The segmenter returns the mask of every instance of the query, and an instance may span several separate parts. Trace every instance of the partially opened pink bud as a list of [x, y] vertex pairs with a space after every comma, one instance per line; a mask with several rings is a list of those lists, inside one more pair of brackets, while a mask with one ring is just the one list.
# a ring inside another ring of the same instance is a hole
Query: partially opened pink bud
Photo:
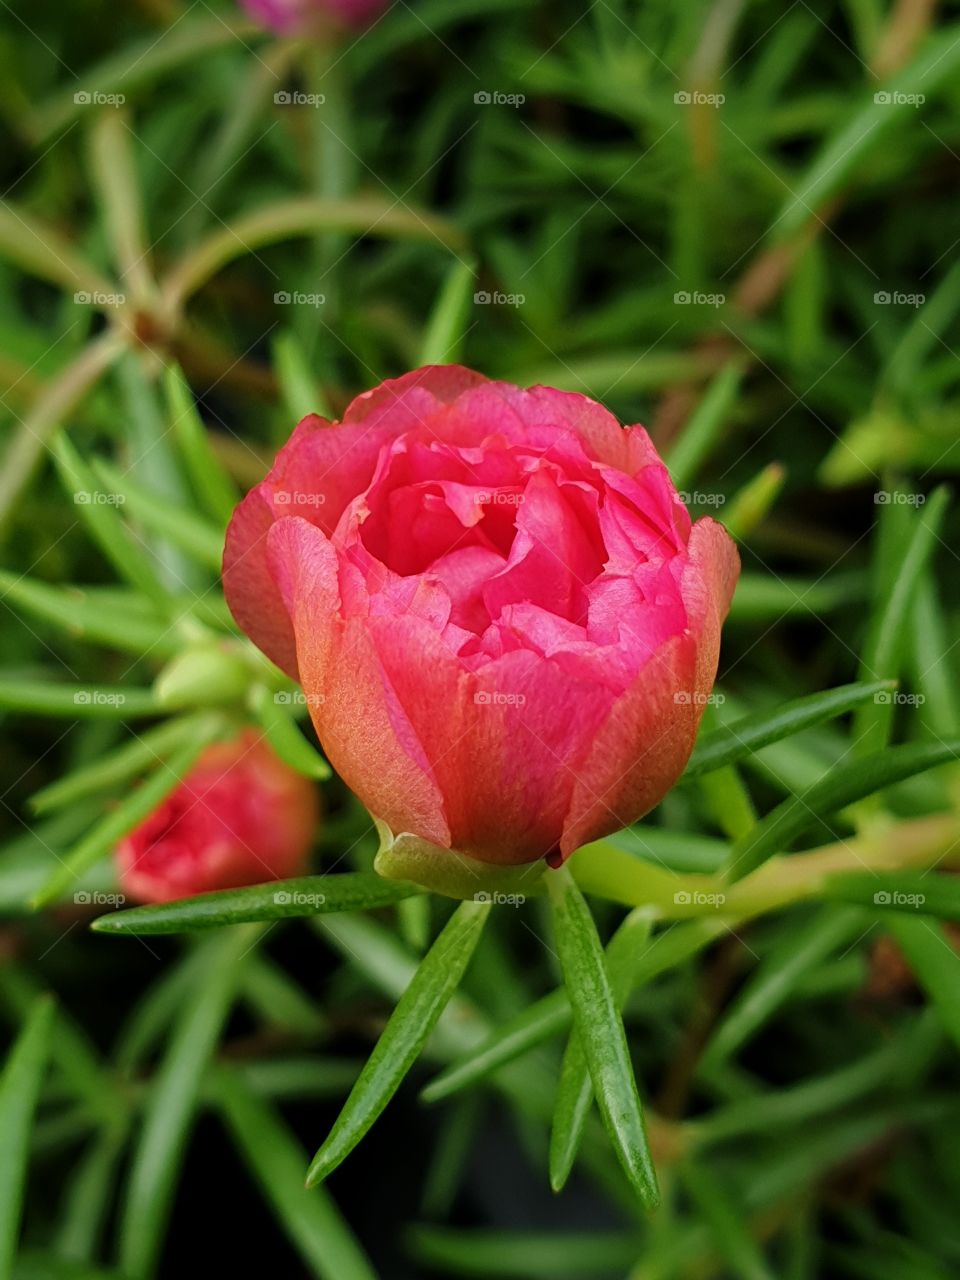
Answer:
[[736, 548], [723, 527], [709, 518], [692, 522], [643, 427], [625, 428], [589, 398], [542, 387], [522, 390], [458, 367], [429, 367], [384, 384], [352, 402], [339, 426], [310, 415], [301, 422], [265, 480], [240, 503], [227, 533], [224, 584], [234, 617], [257, 645], [306, 689], [317, 731], [329, 759], [374, 815], [391, 829], [492, 864], [524, 863], [546, 856], [553, 865], [581, 845], [633, 822], [656, 805], [684, 769], [715, 677], [721, 629], [740, 569]]
[[129, 898], [145, 902], [160, 902], [209, 891], [286, 878], [300, 873], [306, 865], [318, 818], [318, 803], [313, 784], [281, 762], [256, 731], [248, 729], [229, 742], [210, 745], [181, 784], [117, 847], [120, 886]]
[[307, 33], [315, 25], [332, 22], [348, 26], [362, 26], [374, 20], [387, 6], [390, 0], [241, 0], [244, 9], [264, 26], [282, 35], [294, 35]]

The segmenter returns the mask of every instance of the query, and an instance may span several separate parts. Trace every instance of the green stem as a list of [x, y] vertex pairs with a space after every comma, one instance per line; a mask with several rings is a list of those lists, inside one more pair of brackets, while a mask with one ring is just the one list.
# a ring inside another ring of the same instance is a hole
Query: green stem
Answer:
[[921, 870], [937, 864], [944, 869], [960, 868], [960, 850], [954, 848], [960, 836], [960, 816], [938, 815], [893, 824], [856, 837], [800, 853], [773, 858], [733, 886], [714, 876], [681, 874], [656, 867], [606, 841], [598, 841], [576, 852], [569, 865], [578, 884], [583, 891], [629, 906], [651, 906], [658, 919], [686, 919], [715, 915], [720, 904], [725, 918], [746, 918], [817, 896], [828, 876], [873, 871]]

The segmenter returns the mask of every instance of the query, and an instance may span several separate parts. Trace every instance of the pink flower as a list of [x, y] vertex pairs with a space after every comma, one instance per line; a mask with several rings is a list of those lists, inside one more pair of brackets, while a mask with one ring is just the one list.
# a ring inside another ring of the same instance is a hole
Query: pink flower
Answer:
[[208, 746], [187, 778], [116, 848], [121, 888], [132, 900], [159, 902], [210, 891], [289, 877], [303, 871], [318, 819], [317, 796], [311, 783], [281, 762], [256, 732], [248, 728], [232, 741]]
[[684, 769], [716, 671], [721, 627], [740, 571], [737, 551], [723, 527], [710, 519], [692, 522], [643, 427], [622, 428], [606, 410], [586, 397], [542, 387], [523, 390], [453, 366], [420, 369], [356, 398], [338, 426], [311, 415], [301, 422], [265, 479], [240, 503], [228, 531], [223, 569], [227, 600], [240, 626], [275, 663], [300, 681], [310, 697], [314, 723], [329, 759], [373, 814], [391, 828], [490, 863], [522, 863], [546, 856], [553, 865], [581, 845], [633, 822], [656, 805]]
[[241, 0], [243, 7], [254, 19], [279, 34], [287, 35], [307, 33], [312, 26], [331, 20], [349, 26], [362, 26], [373, 20], [388, 4], [390, 0]]

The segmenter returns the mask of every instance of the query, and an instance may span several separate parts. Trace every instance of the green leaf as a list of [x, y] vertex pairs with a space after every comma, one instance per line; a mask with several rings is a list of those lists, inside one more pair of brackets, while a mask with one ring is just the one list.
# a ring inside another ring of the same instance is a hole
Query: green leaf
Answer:
[[103, 297], [114, 293], [110, 280], [100, 274], [99, 270], [76, 252], [74, 245], [55, 228], [42, 222], [32, 210], [18, 207], [7, 199], [0, 203], [0, 257], [16, 264], [25, 272], [58, 285], [68, 292], [84, 291], [93, 297]]
[[863, 914], [849, 909], [828, 907], [818, 910], [801, 929], [786, 936], [772, 949], [738, 993], [715, 1032], [701, 1060], [703, 1068], [713, 1067], [732, 1056], [790, 996], [801, 978], [840, 947], [854, 939], [863, 929]]
[[405, 203], [401, 208], [392, 199], [376, 197], [341, 199], [298, 197], [272, 203], [236, 218], [190, 249], [168, 274], [164, 287], [164, 303], [173, 314], [225, 265], [240, 256], [253, 253], [264, 246], [325, 231], [336, 231], [426, 242], [452, 249], [461, 248], [464, 236], [451, 222]]
[[819, 889], [823, 897], [866, 907], [876, 907], [882, 910], [934, 916], [942, 919], [960, 921], [960, 878], [953, 874], [939, 874], [933, 871], [921, 872], [854, 873], [830, 876]]
[[277, 1114], [248, 1088], [236, 1071], [220, 1068], [215, 1076], [215, 1099], [235, 1143], [267, 1201], [312, 1274], [324, 1280], [376, 1280], [376, 1273], [324, 1188], [305, 1189], [302, 1177], [307, 1156]]
[[109, 367], [119, 359], [127, 343], [118, 329], [111, 326], [85, 345], [76, 357], [48, 382], [42, 392], [32, 399], [31, 405], [9, 440], [0, 459], [0, 534], [8, 528], [18, 501], [48, 449], [50, 439]]
[[729, 619], [734, 622], [765, 623], [774, 622], [789, 616], [806, 616], [819, 617], [864, 601], [868, 595], [867, 579], [863, 572], [838, 573], [819, 579], [780, 577], [746, 571], [741, 574], [731, 605]]
[[433, 1226], [415, 1226], [412, 1233], [412, 1245], [417, 1257], [440, 1275], [475, 1277], [488, 1280], [498, 1277], [523, 1278], [527, 1280], [577, 1280], [627, 1276], [642, 1253], [643, 1245], [633, 1234], [590, 1231], [571, 1231], [533, 1232], [499, 1229], [458, 1230]]
[[[593, 1088], [587, 1059], [579, 1033], [575, 1027], [570, 1034], [564, 1056], [556, 1096], [549, 1151], [550, 1181], [554, 1191], [559, 1192], [566, 1183], [576, 1158], [593, 1095]], [[606, 963], [610, 978], [610, 984], [616, 1008], [621, 1011], [630, 993], [634, 956], [648, 941], [651, 925], [650, 913], [644, 908], [636, 908], [624, 920], [611, 940], [606, 951]]]
[[357, 1145], [383, 1110], [417, 1057], [450, 998], [456, 989], [473, 953], [490, 910], [490, 904], [465, 901], [460, 904], [420, 965], [397, 1005], [331, 1131], [310, 1166], [306, 1182], [311, 1186], [323, 1180]]
[[150, 253], [133, 147], [134, 136], [122, 111], [99, 112], [89, 134], [91, 175], [103, 216], [105, 240], [111, 251], [117, 278], [130, 293], [132, 306], [142, 308], [150, 306], [156, 293], [150, 270]]
[[773, 1280], [773, 1276], [735, 1202], [729, 1198], [723, 1182], [700, 1161], [688, 1161], [681, 1166], [682, 1179], [695, 1204], [700, 1210], [713, 1235], [719, 1253], [725, 1263], [725, 1273], [743, 1280]]
[[10, 1277], [17, 1250], [23, 1196], [30, 1150], [31, 1125], [44, 1074], [53, 1023], [54, 1003], [48, 996], [41, 996], [34, 1004], [7, 1059], [0, 1082], [0, 1139], [3, 1149], [3, 1158], [0, 1162], [0, 1276]]
[[294, 423], [298, 422], [304, 417], [312, 413], [332, 420], [334, 416], [322, 391], [317, 384], [297, 337], [288, 331], [277, 336], [273, 344], [273, 360], [285, 409]]
[[733, 846], [730, 857], [729, 878], [735, 881], [753, 871], [774, 854], [784, 849], [814, 822], [888, 786], [958, 757], [960, 753], [960, 740], [930, 745], [904, 744], [859, 759], [833, 769], [826, 777], [800, 793], [789, 797], [762, 819], [746, 837]]
[[220, 527], [225, 526], [240, 499], [240, 495], [233, 481], [215, 454], [188, 383], [177, 366], [168, 364], [164, 376], [167, 412], [186, 472], [195, 491], [210, 515]]
[[454, 363], [460, 359], [464, 342], [476, 273], [476, 264], [472, 261], [457, 261], [451, 266], [428, 319], [417, 364], [424, 365]]
[[100, 858], [111, 852], [119, 840], [152, 812], [181, 781], [191, 768], [204, 748], [220, 731], [220, 722], [212, 720], [204, 733], [198, 733], [163, 762], [152, 775], [138, 786], [88, 833], [67, 855], [33, 900], [34, 907], [44, 907], [72, 887], [78, 877]]
[[[860, 676], [866, 679], [894, 678], [900, 676], [904, 665], [905, 640], [910, 611], [920, 579], [933, 551], [949, 500], [949, 492], [943, 486], [933, 493], [917, 517], [909, 540], [900, 559], [882, 605], [871, 621], [860, 664]], [[854, 718], [852, 736], [854, 753], [860, 755], [879, 750], [889, 741], [893, 720], [893, 697], [887, 695], [861, 704]]]
[[91, 469], [87, 467], [65, 433], [61, 431], [50, 448], [64, 487], [75, 503], [77, 512], [85, 522], [95, 542], [121, 576], [159, 605], [164, 613], [169, 612], [170, 598], [158, 575], [158, 564], [140, 542], [136, 541], [118, 514], [115, 494], [103, 492]]
[[[572, 1013], [566, 990], [558, 989], [543, 997], [497, 1028], [495, 1032], [454, 1062], [427, 1084], [421, 1092], [423, 1101], [433, 1103], [451, 1096], [473, 1085], [543, 1043], [569, 1029], [572, 1021]], [[631, 986], [639, 987], [659, 974], [677, 966], [715, 939], [726, 927], [721, 921], [703, 919], [665, 929], [637, 956], [632, 957]]]
[[122, 1270], [134, 1280], [144, 1280], [155, 1273], [203, 1077], [220, 1037], [241, 979], [243, 959], [255, 945], [262, 931], [255, 926], [233, 930], [206, 943], [206, 964], [176, 1023], [165, 1054], [152, 1082], [144, 1111], [140, 1139], [133, 1158], [120, 1227], [120, 1261]]
[[372, 872], [348, 872], [331, 875], [315, 875], [207, 893], [166, 903], [136, 907], [97, 918], [90, 927], [97, 932], [143, 936], [177, 933], [241, 923], [303, 917], [336, 912], [373, 909], [391, 905], [420, 891], [416, 886], [385, 880]]
[[645, 1207], [653, 1208], [660, 1200], [623, 1024], [612, 993], [602, 948], [590, 910], [567, 868], [562, 868], [545, 876], [554, 916], [556, 941], [575, 1026], [585, 1051], [596, 1096], [605, 1127], [631, 1185]]
[[509, 1020], [475, 1048], [441, 1072], [422, 1089], [420, 1097], [427, 1103], [438, 1102], [472, 1086], [506, 1064], [569, 1028], [572, 1016], [565, 990], [556, 990], [532, 1004]]
[[696, 777], [751, 755], [765, 746], [840, 715], [886, 691], [893, 690], [897, 686], [893, 679], [868, 683], [853, 683], [783, 703], [772, 710], [761, 710], [712, 730], [699, 738], [683, 776], [687, 778]]
[[73, 803], [91, 794], [112, 788], [142, 773], [156, 763], [167, 759], [173, 750], [190, 740], [208, 721], [202, 714], [169, 720], [136, 736], [88, 765], [71, 773], [37, 792], [31, 797], [30, 804], [35, 813], [43, 814]]
[[717, 439], [736, 397], [742, 371], [738, 362], [730, 362], [717, 373], [669, 452], [666, 461], [676, 488], [681, 491], [693, 480], [704, 458]]
[[331, 767], [324, 758], [302, 734], [288, 705], [291, 695], [283, 692], [275, 692], [263, 686], [257, 686], [251, 697], [251, 707], [269, 742], [279, 758], [297, 772], [309, 778], [321, 781], [329, 780], [333, 775]]
[[152, 690], [125, 686], [68, 684], [54, 680], [47, 682], [27, 681], [0, 674], [0, 709], [49, 716], [60, 716], [76, 720], [91, 718], [100, 718], [129, 720], [147, 716], [163, 714], [165, 709], [157, 702]]
[[910, 966], [939, 1015], [941, 1023], [956, 1047], [960, 1048], [960, 957], [942, 925], [925, 918], [899, 914], [890, 916], [887, 928], [900, 946]]
[[748, 537], [767, 515], [779, 496], [786, 479], [784, 468], [778, 463], [774, 462], [765, 467], [736, 493], [724, 510], [722, 522], [733, 537], [741, 541]]
[[[154, 29], [139, 41], [126, 41], [120, 50], [99, 62], [84, 69], [84, 84], [90, 92], [113, 93], [149, 83], [161, 74], [185, 62], [226, 45], [235, 45], [237, 39], [256, 35], [256, 27], [250, 22], [219, 13], [208, 19], [202, 16], [198, 21], [186, 15], [182, 21], [164, 30], [159, 40]], [[75, 94], [72, 81], [66, 92], [57, 92], [51, 100], [38, 106], [31, 121], [31, 132], [39, 143], [49, 140], [52, 134], [62, 131], [76, 115], [89, 111], [89, 99]]]
[[146, 652], [163, 656], [174, 653], [181, 641], [162, 618], [136, 615], [119, 604], [112, 607], [98, 594], [89, 592], [82, 586], [56, 587], [30, 578], [0, 570], [0, 590], [8, 607], [16, 606], [38, 618], [58, 626], [79, 640], [105, 644], [118, 649], [140, 655]]
[[220, 572], [224, 539], [222, 531], [194, 512], [158, 493], [151, 492], [112, 464], [102, 459], [96, 459], [93, 465], [96, 473], [109, 491], [124, 495], [124, 505], [143, 525], [166, 538], [198, 563]]
[[941, 84], [950, 82], [960, 64], [960, 29], [955, 25], [942, 28], [924, 44], [922, 52], [900, 73], [881, 88], [889, 91], [887, 102], [879, 106], [872, 98], [877, 85], [875, 80], [866, 89], [870, 96], [863, 106], [821, 149], [801, 181], [790, 183], [790, 195], [771, 225], [777, 240], [789, 238], [814, 216], [826, 200], [846, 183], [867, 152], [874, 149], [892, 128], [915, 112], [918, 93], [929, 99]]

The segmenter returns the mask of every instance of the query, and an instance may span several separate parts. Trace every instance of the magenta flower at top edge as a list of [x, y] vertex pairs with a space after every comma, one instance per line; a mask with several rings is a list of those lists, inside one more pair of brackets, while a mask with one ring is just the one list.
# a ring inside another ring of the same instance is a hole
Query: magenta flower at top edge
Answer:
[[241, 0], [242, 7], [258, 22], [281, 35], [295, 35], [308, 32], [314, 24], [332, 20], [346, 26], [363, 26], [372, 21], [388, 6], [391, 0]]
[[359, 396], [336, 425], [312, 415], [302, 420], [265, 479], [240, 502], [228, 530], [224, 561], [225, 594], [237, 622], [270, 658], [304, 686], [320, 741], [333, 765], [373, 814], [392, 829], [492, 864], [560, 861], [581, 845], [634, 822], [656, 805], [684, 769], [717, 668], [720, 632], [740, 570], [736, 548], [723, 527], [709, 518], [692, 522], [644, 428], [622, 427], [604, 408], [582, 395], [495, 382], [462, 367], [423, 368]]

